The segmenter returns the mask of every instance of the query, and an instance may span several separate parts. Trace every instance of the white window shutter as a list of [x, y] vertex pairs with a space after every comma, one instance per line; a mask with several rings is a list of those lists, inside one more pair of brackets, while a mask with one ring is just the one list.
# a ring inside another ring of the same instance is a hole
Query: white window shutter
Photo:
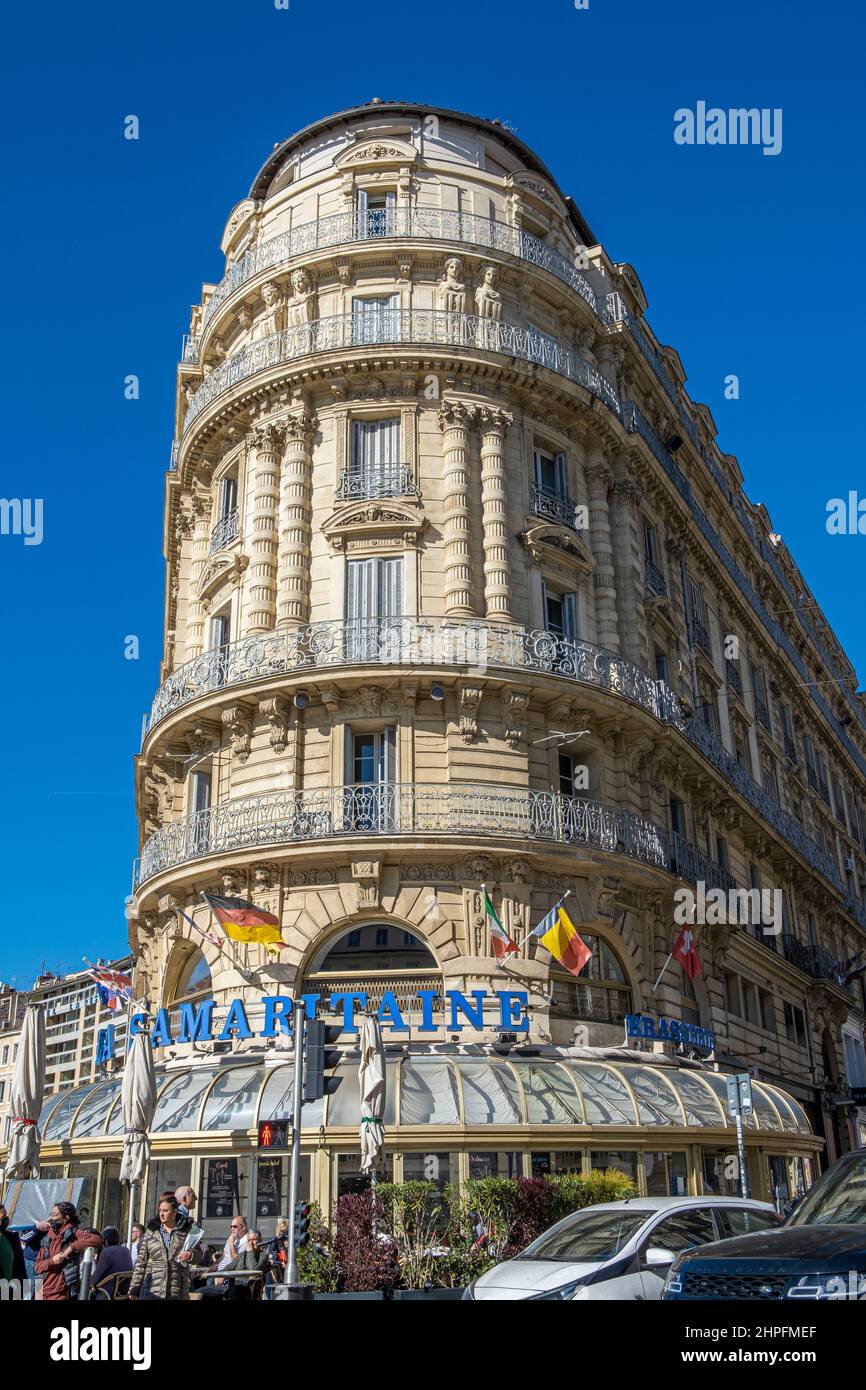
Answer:
[[564, 620], [565, 637], [571, 639], [576, 639], [578, 635], [577, 610], [577, 596], [574, 592], [563, 595]]
[[555, 465], [556, 489], [560, 496], [568, 496], [568, 480], [567, 457], [565, 453], [558, 453], [555, 457]]

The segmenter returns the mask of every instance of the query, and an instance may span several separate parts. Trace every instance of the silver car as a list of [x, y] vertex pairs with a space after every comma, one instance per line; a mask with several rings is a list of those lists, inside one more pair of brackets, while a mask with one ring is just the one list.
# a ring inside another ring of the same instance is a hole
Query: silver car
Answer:
[[519, 1256], [492, 1267], [464, 1292], [464, 1300], [659, 1300], [667, 1273], [677, 1255], [689, 1248], [736, 1235], [747, 1235], [780, 1224], [781, 1219], [770, 1204], [730, 1197], [703, 1196], [699, 1197], [641, 1197], [591, 1206], [569, 1215], [531, 1243]]

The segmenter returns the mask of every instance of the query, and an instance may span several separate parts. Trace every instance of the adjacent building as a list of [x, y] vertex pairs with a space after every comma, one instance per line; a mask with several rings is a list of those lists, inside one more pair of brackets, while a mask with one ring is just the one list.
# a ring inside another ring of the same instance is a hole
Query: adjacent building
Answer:
[[[757, 1102], [746, 1135], [753, 1191], [784, 1200], [810, 1182], [815, 1166], [861, 1140], [866, 921], [866, 708], [852, 668], [764, 507], [748, 500], [739, 463], [719, 445], [710, 408], [691, 399], [679, 353], [655, 338], [637, 270], [612, 258], [543, 162], [501, 123], [413, 104], [376, 102], [322, 119], [274, 148], [224, 230], [225, 278], [203, 288], [177, 370], [176, 433], [165, 494], [166, 650], [136, 769], [141, 838], [130, 930], [138, 993], [160, 1016], [160, 1093], [151, 1192], [192, 1179], [212, 1234], [222, 1234], [236, 1205], [265, 1229], [285, 1203], [285, 1160], [257, 1152], [257, 1122], [288, 1113], [290, 1043], [261, 1001], [304, 994], [332, 1022], [387, 1000], [389, 1174], [437, 1180], [618, 1165], [649, 1191], [734, 1190], [724, 1072], [750, 1070]], [[304, 1187], [324, 1204], [358, 1180], [356, 1060], [348, 1027], [339, 1090], [307, 1112]], [[201, 890], [248, 898], [280, 919], [283, 950], [211, 942]], [[733, 893], [724, 920], [697, 926], [702, 973], [693, 981], [672, 961], [676, 891]], [[67, 1127], [74, 1154], [120, 1152], [117, 1080], [81, 1096]], [[532, 929], [563, 895], [593, 958], [575, 979], [531, 939]], [[634, 1038], [625, 1021], [638, 1014], [712, 1032], [711, 1048]], [[87, 1068], [60, 1025], [52, 1071], [60, 1085], [89, 1081]], [[520, 954], [501, 967], [493, 954], [483, 883]], [[188, 1027], [212, 999], [215, 1042]], [[250, 1035], [226, 1014], [243, 999]]]

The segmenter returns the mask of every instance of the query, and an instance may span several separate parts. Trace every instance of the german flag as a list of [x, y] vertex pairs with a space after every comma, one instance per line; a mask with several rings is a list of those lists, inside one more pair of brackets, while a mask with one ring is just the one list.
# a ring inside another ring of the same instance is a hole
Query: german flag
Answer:
[[284, 947], [278, 917], [241, 898], [218, 896], [202, 892], [201, 897], [213, 913], [228, 938], [237, 942], [262, 944], [280, 948]]

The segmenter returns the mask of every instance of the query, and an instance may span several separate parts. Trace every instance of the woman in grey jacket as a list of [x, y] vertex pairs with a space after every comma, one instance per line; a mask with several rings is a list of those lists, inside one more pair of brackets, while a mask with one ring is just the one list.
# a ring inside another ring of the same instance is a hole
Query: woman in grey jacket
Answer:
[[179, 1216], [177, 1200], [173, 1197], [163, 1196], [160, 1200], [155, 1218], [149, 1222], [139, 1242], [138, 1254], [128, 1297], [135, 1299], [142, 1296], [166, 1300], [183, 1300], [189, 1297], [190, 1266], [199, 1263], [201, 1258], [198, 1246], [185, 1251], [183, 1246], [195, 1225], [188, 1216]]

